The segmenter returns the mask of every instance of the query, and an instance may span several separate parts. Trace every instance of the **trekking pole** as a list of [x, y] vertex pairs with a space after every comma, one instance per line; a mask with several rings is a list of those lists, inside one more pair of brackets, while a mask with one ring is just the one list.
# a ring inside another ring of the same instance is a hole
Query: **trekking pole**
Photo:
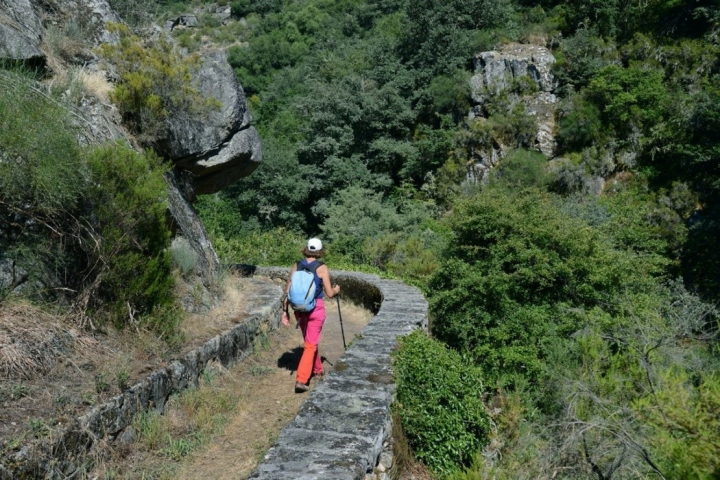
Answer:
[[336, 297], [337, 299], [338, 312], [340, 321], [341, 331], [344, 349], [345, 351], [347, 348], [345, 338], [343, 325], [341, 312], [340, 308], [340, 304], [339, 297]]

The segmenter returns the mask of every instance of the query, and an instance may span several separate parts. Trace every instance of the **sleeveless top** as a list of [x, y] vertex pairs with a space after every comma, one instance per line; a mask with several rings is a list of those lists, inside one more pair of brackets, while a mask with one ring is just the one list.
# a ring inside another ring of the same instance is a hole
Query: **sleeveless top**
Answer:
[[[322, 279], [318, 276], [316, 272], [314, 272], [314, 278], [316, 286], [316, 294], [315, 298], [324, 298], [324, 292], [322, 284]], [[309, 261], [303, 259], [300, 263], [305, 266], [309, 266], [313, 263], [319, 261], [316, 259]]]

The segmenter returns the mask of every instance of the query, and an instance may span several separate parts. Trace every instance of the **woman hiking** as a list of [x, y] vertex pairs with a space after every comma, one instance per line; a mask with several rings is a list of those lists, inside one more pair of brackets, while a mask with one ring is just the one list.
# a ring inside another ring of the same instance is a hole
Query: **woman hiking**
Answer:
[[[328, 267], [319, 260], [325, 254], [321, 240], [317, 238], [310, 238], [302, 251], [304, 259], [294, 264], [290, 270], [283, 300], [283, 311], [288, 312], [289, 295], [294, 296], [290, 292], [292, 283], [301, 281], [296, 275], [293, 281], [295, 272], [309, 272], [314, 276], [311, 280], [314, 284], [314, 298], [309, 299], [309, 306], [314, 299], [314, 307], [308, 308], [301, 303], [296, 305], [295, 299], [290, 298], [293, 307], [296, 320], [301, 328], [304, 340], [304, 348], [296, 374], [295, 393], [301, 393], [307, 391], [311, 375], [320, 376], [324, 374], [322, 362], [318, 350], [322, 329], [326, 316], [323, 297], [334, 298], [340, 291], [339, 285], [332, 286]], [[285, 317], [283, 323], [289, 323]]]

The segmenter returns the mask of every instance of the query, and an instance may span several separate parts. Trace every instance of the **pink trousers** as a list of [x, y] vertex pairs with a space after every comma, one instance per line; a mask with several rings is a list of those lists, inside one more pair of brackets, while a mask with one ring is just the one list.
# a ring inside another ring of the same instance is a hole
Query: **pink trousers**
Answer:
[[296, 374], [296, 381], [307, 384], [312, 374], [320, 374], [324, 371], [320, 355], [318, 351], [318, 345], [321, 337], [322, 329], [326, 316], [323, 298], [317, 299], [315, 308], [310, 312], [295, 312], [295, 317], [298, 322], [303, 334], [304, 342], [304, 346], [303, 353]]

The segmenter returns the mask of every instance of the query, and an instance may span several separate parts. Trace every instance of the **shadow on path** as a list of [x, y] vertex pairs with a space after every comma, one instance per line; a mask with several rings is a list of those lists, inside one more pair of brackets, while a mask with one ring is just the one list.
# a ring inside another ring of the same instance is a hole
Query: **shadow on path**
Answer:
[[296, 371], [303, 351], [303, 347], [299, 346], [291, 350], [285, 352], [278, 358], [277, 363], [277, 368], [283, 368], [292, 372]]
[[[293, 372], [297, 371], [298, 365], [303, 352], [303, 347], [299, 346], [291, 350], [285, 352], [278, 358], [277, 363], [277, 367]], [[326, 363], [332, 367], [333, 365], [328, 359], [327, 357], [321, 355], [321, 362]]]

